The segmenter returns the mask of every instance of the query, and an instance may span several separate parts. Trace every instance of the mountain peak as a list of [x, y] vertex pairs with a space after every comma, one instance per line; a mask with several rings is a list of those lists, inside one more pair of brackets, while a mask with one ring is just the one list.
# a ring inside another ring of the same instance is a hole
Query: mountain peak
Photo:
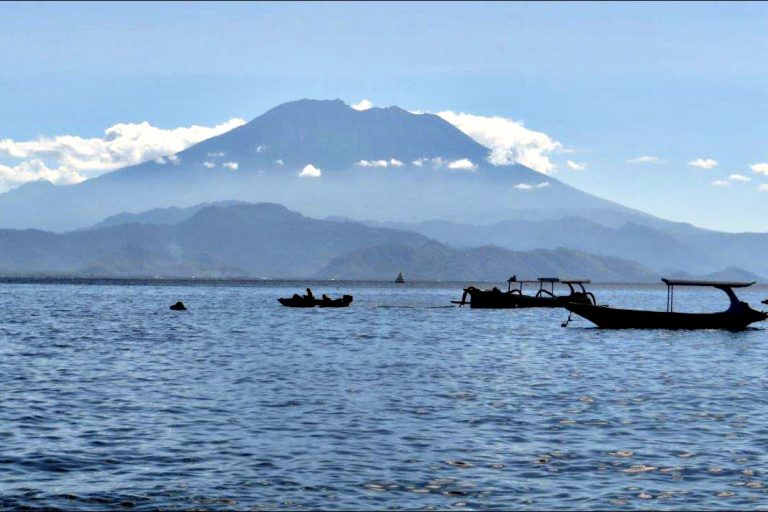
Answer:
[[46, 179], [39, 179], [39, 180], [27, 182], [20, 185], [11, 190], [18, 191], [41, 190], [49, 189], [57, 186], [50, 181]]
[[209, 160], [208, 155], [226, 155], [224, 161], [236, 161], [242, 169], [265, 169], [283, 173], [289, 168], [294, 175], [306, 165], [310, 164], [322, 169], [323, 173], [353, 169], [361, 161], [396, 161], [408, 163], [420, 159], [440, 158], [446, 161], [465, 159], [478, 163], [484, 162], [489, 150], [472, 139], [451, 124], [436, 116], [413, 114], [397, 106], [356, 110], [340, 99], [328, 100], [302, 99], [281, 104], [246, 124], [222, 135], [204, 141], [180, 154], [182, 162], [190, 159], [201, 164]]
[[285, 115], [291, 113], [321, 112], [345, 111], [355, 111], [341, 99], [337, 99], [329, 100], [304, 98], [302, 99], [286, 102], [274, 107], [258, 118], [276, 114]]

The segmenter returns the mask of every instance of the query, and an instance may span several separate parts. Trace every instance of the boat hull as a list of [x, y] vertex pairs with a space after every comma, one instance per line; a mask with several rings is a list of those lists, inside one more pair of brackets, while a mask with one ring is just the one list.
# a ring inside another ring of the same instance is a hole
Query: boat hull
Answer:
[[307, 299], [303, 297], [299, 298], [292, 297], [294, 298], [279, 298], [277, 299], [280, 304], [287, 307], [304, 308], [310, 308], [315, 307], [315, 299]]
[[550, 297], [552, 296], [536, 297], [507, 292], [499, 293], [488, 291], [477, 290], [477, 291], [470, 290], [468, 293], [470, 297], [469, 306], [476, 309], [506, 309], [529, 308], [555, 308], [564, 307], [569, 303], [577, 303], [592, 304], [591, 300], [589, 296], [581, 294], [575, 295]]
[[715, 313], [699, 313], [665, 312], [610, 308], [606, 306], [600, 306], [570, 303], [564, 306], [571, 312], [583, 317], [601, 328], [608, 329], [678, 329], [699, 330], [710, 329], [733, 330], [743, 330], [752, 323], [765, 320], [768, 316], [762, 312], [754, 310], [744, 303], [741, 308]]
[[325, 300], [313, 298], [301, 297], [281, 298], [277, 299], [280, 304], [287, 307], [308, 308], [318, 307], [325, 308], [333, 308], [348, 307], [352, 302], [354, 298], [350, 295], [345, 295], [341, 298], [337, 299]]

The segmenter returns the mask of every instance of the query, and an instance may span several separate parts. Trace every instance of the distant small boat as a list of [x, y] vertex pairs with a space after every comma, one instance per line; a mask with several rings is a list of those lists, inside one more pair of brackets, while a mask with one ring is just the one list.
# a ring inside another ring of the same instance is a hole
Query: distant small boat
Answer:
[[349, 295], [344, 295], [340, 298], [336, 299], [331, 299], [327, 297], [319, 298], [295, 295], [293, 297], [287, 298], [281, 298], [277, 299], [280, 304], [287, 307], [312, 308], [314, 307], [329, 308], [348, 307], [353, 301], [353, 296]]
[[[747, 303], [739, 300], [732, 289], [751, 286], [755, 282], [728, 282], [661, 279], [667, 286], [667, 311], [656, 311], [621, 309], [602, 306], [569, 303], [565, 307], [571, 312], [581, 316], [602, 328], [611, 329], [708, 329], [742, 330], [752, 323], [768, 319], [768, 313], [752, 309]], [[726, 293], [730, 300], [730, 306], [726, 311], [711, 313], [694, 313], [674, 312], [674, 286], [694, 286], [713, 287]]]
[[402, 272], [400, 272], [395, 280], [395, 283], [401, 284], [405, 282], [404, 279]]

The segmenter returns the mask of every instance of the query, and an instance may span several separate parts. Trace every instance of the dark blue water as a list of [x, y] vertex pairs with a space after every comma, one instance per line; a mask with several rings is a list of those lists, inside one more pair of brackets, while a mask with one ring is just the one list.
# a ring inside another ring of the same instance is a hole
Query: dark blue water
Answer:
[[[768, 507], [768, 330], [757, 329], [740, 332], [599, 331], [579, 319], [563, 330], [564, 310], [487, 311], [441, 307], [460, 296], [460, 286], [432, 285], [314, 284], [315, 292], [352, 293], [356, 300], [349, 309], [299, 310], [280, 307], [274, 298], [302, 290], [298, 284], [49, 284], [0, 283], [0, 507], [246, 509], [512, 508], [749, 509]], [[665, 289], [660, 287], [596, 287], [599, 300], [616, 305], [665, 308]], [[676, 298], [682, 309], [716, 309], [726, 303], [718, 294], [679, 291]], [[768, 296], [765, 287], [740, 294], [754, 305]], [[189, 312], [170, 312], [167, 307], [179, 299], [188, 304]]]

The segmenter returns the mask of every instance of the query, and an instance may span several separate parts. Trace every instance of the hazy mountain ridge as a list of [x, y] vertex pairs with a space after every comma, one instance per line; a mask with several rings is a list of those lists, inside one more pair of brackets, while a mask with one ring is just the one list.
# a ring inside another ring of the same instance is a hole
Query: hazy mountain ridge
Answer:
[[354, 278], [389, 280], [400, 271], [408, 272], [409, 279], [455, 279], [500, 280], [512, 273], [534, 277], [540, 275], [588, 275], [596, 280], [625, 281], [655, 280], [655, 274], [638, 263], [566, 249], [518, 252], [492, 246], [469, 249], [457, 249], [412, 232], [367, 226], [356, 222], [313, 219], [276, 204], [257, 204], [202, 207], [189, 217], [174, 224], [129, 223], [61, 234], [32, 230], [0, 230], [0, 273], [7, 275], [73, 275], [101, 277], [193, 277]]
[[122, 213], [110, 216], [88, 229], [99, 229], [105, 227], [136, 223], [141, 224], [166, 225], [174, 225], [189, 219], [203, 209], [211, 206], [224, 207], [251, 204], [243, 201], [222, 201], [211, 203], [204, 203], [185, 208], [176, 207], [160, 208], [156, 208], [148, 211], [137, 213]]
[[371, 280], [394, 275], [401, 271], [412, 280], [504, 281], [510, 275], [515, 274], [520, 278], [531, 279], [544, 276], [556, 276], [582, 278], [589, 278], [597, 282], [653, 282], [658, 280], [658, 275], [641, 264], [617, 258], [594, 255], [570, 249], [560, 248], [552, 250], [512, 251], [495, 246], [489, 246], [467, 249], [458, 249], [435, 242], [419, 246], [392, 245], [365, 247], [334, 259], [324, 268], [317, 273], [317, 277], [327, 279], [352, 279]]
[[[666, 230], [653, 228], [632, 222], [616, 223], [617, 227], [611, 227], [578, 217], [544, 218], [540, 220], [527, 220], [540, 218], [536, 212], [521, 211], [517, 214], [526, 220], [509, 220], [488, 224], [464, 224], [447, 221], [429, 221], [417, 223], [362, 221], [365, 225], [415, 232], [448, 245], [465, 248], [493, 245], [514, 251], [527, 251], [565, 247], [597, 255], [616, 257], [637, 262], [664, 275], [692, 276], [703, 278], [711, 275], [750, 276], [768, 275], [761, 258], [746, 250], [742, 259], [733, 255], [730, 248], [739, 246], [740, 240], [753, 238], [756, 245], [764, 244], [768, 250], [768, 235], [752, 234], [728, 234], [699, 229], [689, 225], [672, 223], [671, 234]], [[172, 208], [154, 210], [137, 214], [123, 214], [106, 219], [106, 224], [136, 223], [173, 224], [191, 217], [205, 205], [198, 205], [187, 209]], [[325, 220], [337, 222], [358, 222], [343, 216], [331, 216]], [[723, 242], [719, 237], [723, 235], [729, 241]], [[725, 243], [724, 247], [711, 247]], [[231, 203], [214, 203], [221, 206]]]
[[359, 223], [336, 223], [308, 218], [274, 203], [225, 207], [211, 206], [203, 208], [189, 218], [174, 225], [132, 223], [60, 234], [33, 230], [0, 230], [0, 272], [7, 275], [38, 274], [113, 276], [154, 276], [181, 277], [196, 276], [225, 277], [229, 276], [310, 277], [333, 257], [366, 245], [394, 242], [405, 244], [424, 244], [428, 239], [418, 234], [383, 228], [371, 228]]
[[683, 272], [692, 275], [703, 276], [730, 267], [741, 267], [741, 271], [768, 276], [768, 260], [764, 256], [768, 251], [768, 233], [724, 233], [696, 228], [686, 224], [670, 223], [669, 230], [663, 223], [625, 222], [612, 227], [578, 217], [563, 217], [543, 220], [509, 220], [488, 224], [465, 224], [446, 221], [434, 221], [415, 223], [364, 221], [369, 225], [414, 231], [448, 244], [463, 247], [473, 247], [491, 243], [514, 250], [551, 249], [558, 247], [567, 247], [597, 254], [614, 256], [637, 261], [660, 272], [673, 274]]

